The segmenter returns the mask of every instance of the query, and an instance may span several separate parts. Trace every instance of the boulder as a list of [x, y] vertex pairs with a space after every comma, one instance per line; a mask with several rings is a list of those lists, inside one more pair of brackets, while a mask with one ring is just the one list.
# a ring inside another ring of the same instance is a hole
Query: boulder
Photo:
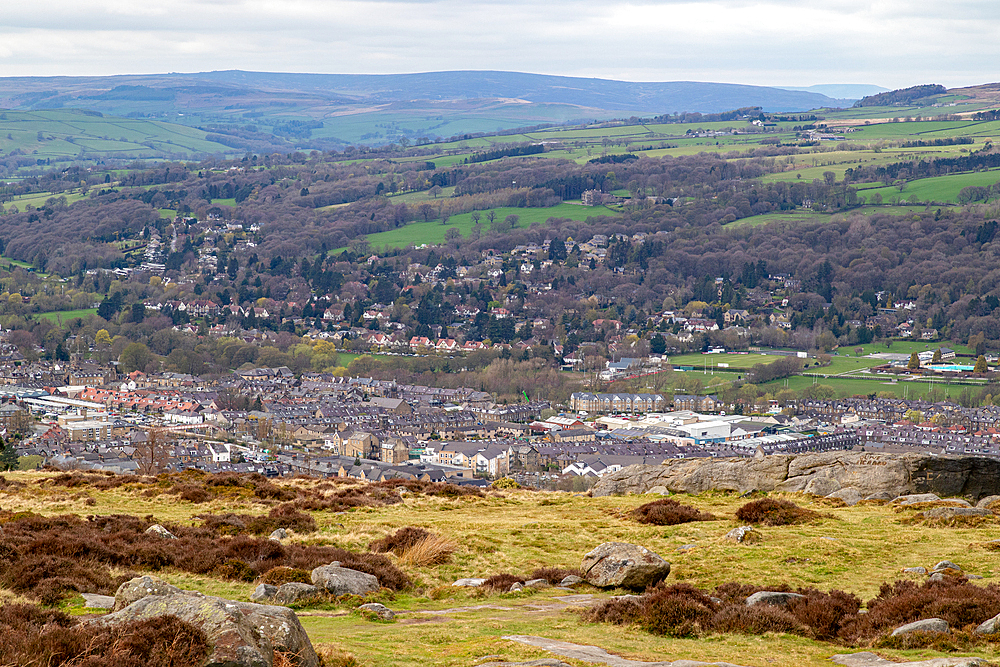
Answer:
[[904, 506], [921, 503], [941, 501], [941, 498], [935, 494], [931, 493], [926, 493], [922, 494], [915, 494], [901, 495], [893, 499], [892, 503], [897, 505]]
[[942, 560], [937, 563], [932, 570], [934, 572], [949, 570], [954, 570], [962, 573], [962, 568], [958, 565], [951, 561], [946, 560]]
[[894, 662], [883, 658], [871, 652], [860, 652], [862, 653], [836, 655], [831, 658], [832, 662], [845, 667], [978, 667], [989, 663], [980, 658], [971, 657], [935, 658], [924, 660], [901, 662]]
[[379, 590], [380, 586], [376, 577], [372, 575], [340, 566], [336, 563], [312, 569], [311, 580], [314, 585], [336, 596], [347, 595], [357, 595], [362, 596]]
[[167, 539], [179, 539], [164, 527], [158, 524], [153, 524], [145, 530], [145, 534], [152, 535]]
[[646, 493], [649, 494], [655, 494], [665, 496], [670, 495], [669, 491], [666, 487], [661, 485], [657, 485], [649, 489]]
[[990, 509], [969, 507], [936, 507], [924, 511], [919, 514], [922, 517], [928, 519], [943, 519], [945, 520], [960, 517], [976, 517], [993, 516], [993, 512]]
[[378, 603], [368, 603], [360, 606], [359, 609], [374, 613], [384, 620], [392, 620], [396, 616], [394, 612], [382, 604]]
[[602, 544], [584, 556], [581, 567], [588, 582], [599, 587], [618, 587], [640, 589], [656, 583], [666, 578], [670, 571], [670, 564], [658, 555], [639, 545], [616, 542]]
[[519, 582], [514, 582], [510, 587], [507, 592], [519, 592], [524, 590], [524, 585]]
[[260, 602], [269, 601], [273, 599], [277, 593], [279, 587], [272, 585], [263, 583], [258, 585], [250, 596], [250, 600], [254, 602]]
[[746, 606], [767, 605], [785, 607], [793, 600], [800, 599], [805, 599], [804, 595], [789, 592], [769, 591], [760, 591], [749, 596], [746, 600]]
[[113, 609], [116, 601], [113, 596], [102, 595], [90, 593], [83, 593], [84, 603], [85, 608], [94, 609]]
[[836, 480], [826, 477], [812, 477], [802, 490], [806, 493], [819, 496], [827, 496], [841, 489], [841, 484]]
[[760, 533], [751, 526], [741, 526], [730, 531], [725, 535], [723, 539], [738, 543], [752, 543], [758, 541], [760, 537]]
[[462, 578], [455, 581], [452, 585], [458, 587], [478, 587], [485, 583], [486, 579], [484, 578]]
[[583, 578], [573, 574], [565, 576], [560, 583], [560, 586], [574, 586], [584, 582]]
[[287, 531], [283, 528], [278, 528], [269, 535], [268, 539], [278, 541], [284, 540], [288, 538]]
[[94, 624], [109, 626], [152, 619], [172, 614], [204, 631], [212, 648], [206, 667], [272, 667], [275, 651], [296, 655], [298, 667], [318, 667], [320, 663], [308, 637], [295, 614], [289, 608], [228, 600], [186, 591], [166, 595], [148, 595], [120, 610], [93, 620]]
[[284, 584], [278, 588], [273, 598], [274, 604], [285, 605], [291, 604], [305, 598], [312, 597], [320, 593], [321, 589], [316, 586], [299, 582], [292, 582]]
[[534, 588], [538, 589], [551, 587], [551, 585], [547, 579], [541, 578], [529, 580], [524, 583], [524, 587], [529, 588]]
[[917, 453], [891, 454], [845, 451], [791, 455], [769, 455], [759, 459], [741, 458], [668, 459], [661, 465], [634, 465], [604, 476], [592, 489], [593, 496], [641, 494], [657, 486], [663, 486], [673, 493], [701, 493], [708, 490], [751, 491], [803, 491], [813, 478], [833, 479], [843, 487], [855, 487], [864, 498], [883, 493], [892, 495], [932, 494], [942, 497], [964, 496], [976, 499], [1000, 493], [1000, 460], [974, 456], [934, 456]]
[[948, 624], [945, 620], [938, 618], [932, 618], [928, 619], [924, 619], [903, 625], [893, 631], [891, 636], [898, 636], [904, 634], [916, 632], [939, 633], [949, 633], [950, 629]]
[[918, 567], [908, 567], [903, 569], [902, 572], [907, 574], [926, 575], [927, 573], [926, 568], [917, 566]]
[[895, 494], [883, 491], [866, 496], [864, 500], [875, 503], [876, 502], [891, 502], [896, 496]]
[[977, 634], [986, 634], [991, 635], [1000, 632], [1000, 614], [997, 615], [982, 623], [973, 631]]
[[826, 495], [827, 498], [838, 499], [842, 501], [849, 506], [856, 506], [863, 498], [861, 492], [853, 487], [845, 487]]
[[992, 495], [981, 498], [975, 506], [981, 508], [991, 509], [992, 505], [1000, 500], [1000, 495]]
[[116, 612], [147, 596], [166, 596], [180, 593], [181, 589], [169, 584], [158, 577], [145, 575], [130, 580], [120, 585], [115, 594], [115, 603], [113, 608]]

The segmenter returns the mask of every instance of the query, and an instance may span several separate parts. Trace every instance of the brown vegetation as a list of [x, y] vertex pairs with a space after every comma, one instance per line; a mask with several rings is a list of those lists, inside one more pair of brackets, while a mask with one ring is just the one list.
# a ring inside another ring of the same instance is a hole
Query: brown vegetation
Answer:
[[711, 521], [715, 519], [714, 515], [700, 511], [688, 505], [684, 505], [673, 499], [665, 498], [642, 505], [631, 511], [630, 516], [641, 523], [666, 526], [699, 521]]
[[276, 567], [282, 566], [306, 570], [338, 560], [345, 566], [375, 575], [383, 587], [397, 591], [410, 585], [410, 579], [384, 555], [367, 553], [359, 554], [335, 547], [282, 544], [276, 541], [243, 535], [226, 536], [209, 526], [193, 527], [167, 524], [168, 529], [179, 539], [173, 540], [149, 536], [144, 531], [155, 522], [152, 517], [142, 518], [120, 515], [92, 517], [85, 520], [75, 516], [42, 517], [34, 514], [8, 515], [2, 522], [3, 532], [0, 536], [0, 584], [14, 591], [52, 603], [74, 592], [91, 592], [114, 594], [115, 587], [132, 574], [111, 577], [111, 568], [153, 570], [172, 568], [196, 574], [209, 574], [228, 579], [250, 581]]
[[[920, 584], [910, 581], [883, 584], [878, 596], [866, 603], [867, 613], [859, 613], [862, 601], [853, 594], [835, 590], [825, 593], [813, 588], [805, 588], [794, 591], [805, 597], [791, 600], [786, 607], [759, 604], [748, 608], [745, 601], [748, 596], [761, 590], [789, 591], [787, 586], [765, 588], [739, 583], [723, 584], [711, 592], [701, 591], [687, 584], [657, 585], [641, 596], [610, 599], [583, 613], [588, 621], [638, 626], [654, 634], [672, 636], [696, 636], [712, 632], [738, 633], [755, 635], [770, 632], [789, 633], [850, 646], [881, 646], [896, 648], [935, 646], [940, 638], [933, 636], [894, 641], [887, 639], [892, 630], [907, 623], [926, 618], [943, 618], [955, 630], [967, 630], [1000, 613], [1000, 586], [978, 587], [961, 578], [949, 577], [945, 581]], [[964, 638], [954, 639], [955, 645], [968, 645], [983, 639], [965, 632]]]
[[758, 500], [752, 501], [744, 505], [737, 510], [735, 516], [741, 522], [774, 526], [789, 525], [808, 522], [820, 517], [819, 513], [801, 507], [787, 500], [782, 499], [765, 498]]
[[199, 667], [204, 664], [209, 648], [207, 638], [201, 630], [173, 616], [169, 616], [108, 627], [86, 625], [60, 611], [18, 604], [0, 606], [0, 664], [11, 665], [58, 667], [62, 666], [85, 667]]

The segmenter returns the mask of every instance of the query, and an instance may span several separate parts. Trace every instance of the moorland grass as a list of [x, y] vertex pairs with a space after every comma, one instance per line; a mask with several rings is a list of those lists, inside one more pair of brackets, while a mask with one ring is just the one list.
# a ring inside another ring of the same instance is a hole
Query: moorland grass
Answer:
[[[509, 660], [551, 657], [541, 651], [501, 639], [507, 635], [537, 635], [600, 647], [625, 657], [648, 660], [677, 659], [722, 660], [743, 665], [827, 665], [830, 654], [844, 650], [829, 642], [788, 632], [760, 636], [716, 631], [694, 638], [628, 631], [611, 624], [585, 622], [558, 598], [568, 593], [552, 589], [511, 594], [458, 589], [450, 585], [456, 578], [508, 574], [518, 579], [532, 578], [542, 567], [573, 571], [587, 552], [606, 540], [639, 543], [673, 563], [667, 585], [686, 584], [705, 592], [735, 581], [758, 587], [814, 588], [825, 595], [835, 588], [869, 601], [879, 596], [882, 586], [902, 578], [923, 583], [900, 569], [948, 559], [985, 578], [977, 587], [997, 581], [996, 553], [983, 546], [995, 537], [995, 526], [922, 527], [905, 523], [912, 513], [885, 506], [834, 507], [804, 495], [771, 494], [822, 515], [804, 524], [760, 528], [762, 540], [751, 546], [728, 543], [721, 537], [738, 524], [734, 514], [747, 501], [727, 492], [675, 497], [688, 506], [716, 515], [717, 521], [664, 526], [641, 524], [628, 517], [630, 511], [655, 499], [649, 496], [593, 497], [521, 490], [489, 491], [472, 495], [409, 493], [393, 504], [361, 504], [333, 511], [295, 507], [315, 520], [317, 531], [293, 537], [292, 544], [365, 552], [370, 543], [410, 526], [443, 536], [457, 545], [448, 563], [410, 566], [391, 553], [387, 558], [414, 583], [383, 600], [404, 619], [392, 625], [365, 622], [356, 615], [340, 615], [336, 605], [299, 609], [301, 620], [319, 649], [353, 655], [365, 667], [434, 664], [459, 667], [485, 655], [498, 654]], [[101, 515], [128, 512], [183, 526], [201, 526], [198, 515], [234, 513], [260, 516], [287, 502], [260, 498], [242, 486], [225, 485], [229, 492], [200, 503], [185, 502], [176, 494], [143, 495], [152, 486], [136, 483], [95, 488], [53, 485], [54, 473], [10, 473], [7, 478], [25, 485], [0, 487], [0, 507], [14, 512], [27, 510], [49, 516], [69, 512]], [[166, 565], [156, 574], [180, 587], [246, 600], [256, 582], [222, 580], [211, 571], [201, 575]], [[331, 495], [360, 485], [300, 478], [268, 481], [303, 498]], [[901, 645], [879, 647], [889, 657], [941, 655], [942, 646], [922, 648]], [[968, 646], [968, 653], [996, 661], [1000, 655], [993, 644]], [[584, 588], [601, 600], [609, 594]]]

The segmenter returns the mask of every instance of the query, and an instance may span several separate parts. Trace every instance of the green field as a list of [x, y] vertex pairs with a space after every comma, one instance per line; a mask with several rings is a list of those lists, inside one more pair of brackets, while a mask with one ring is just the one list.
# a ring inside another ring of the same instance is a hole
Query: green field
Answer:
[[[749, 354], [688, 354], [670, 357], [669, 361], [672, 366], [693, 366], [695, 370], [707, 368], [717, 371], [727, 371], [726, 367], [720, 368], [717, 364], [722, 363], [728, 364], [728, 371], [743, 371], [751, 368], [757, 364], [769, 364], [784, 358], [777, 355]], [[834, 356], [828, 366], [816, 368], [815, 372], [834, 375], [868, 368], [883, 364], [882, 360], [877, 359]], [[817, 363], [816, 358], [809, 358], [802, 361], [812, 369]]]
[[893, 383], [890, 376], [877, 376], [870, 379], [862, 379], [835, 377], [794, 376], [786, 379], [760, 385], [760, 387], [770, 392], [776, 392], [786, 387], [799, 393], [814, 384], [828, 385], [834, 389], [837, 397], [845, 397], [857, 395], [867, 395], [880, 392], [892, 392], [901, 398], [906, 397], [914, 400], [927, 396], [930, 390], [941, 391], [949, 399], [957, 399], [964, 390], [971, 388], [978, 391], [985, 383], [971, 384], [948, 384], [944, 381], [934, 382], [901, 381]]
[[740, 219], [726, 225], [726, 229], [737, 229], [760, 226], [775, 223], [789, 223], [793, 224], [806, 223], [823, 223], [830, 222], [835, 216], [872, 215], [908, 215], [924, 211], [926, 207], [922, 205], [912, 206], [869, 206], [833, 214], [808, 211], [801, 211], [763, 214]]
[[90, 308], [86, 309], [80, 309], [64, 311], [57, 311], [37, 314], [37, 318], [47, 320], [56, 323], [60, 322], [65, 323], [74, 318], [86, 318], [97, 313], [97, 308]]
[[155, 157], [186, 158], [205, 153], [232, 153], [234, 149], [206, 140], [207, 132], [195, 128], [155, 121], [108, 116], [76, 110], [48, 110], [44, 111], [0, 111], [0, 154], [7, 155], [16, 151], [42, 161], [65, 161], [77, 159], [96, 159], [109, 157], [128, 159]]
[[957, 203], [957, 197], [962, 188], [969, 186], [988, 187], [1000, 182], [1000, 170], [956, 174], [920, 179], [907, 182], [902, 190], [895, 186], [878, 187], [861, 190], [858, 197], [869, 202], [877, 192], [886, 203], [895, 202]]
[[[414, 222], [393, 230], [372, 234], [366, 237], [372, 249], [376, 251], [385, 248], [404, 248], [412, 245], [444, 243], [447, 229], [455, 228], [465, 237], [469, 236], [474, 225], [471, 212], [450, 216], [447, 225], [442, 225], [439, 219], [426, 222]], [[549, 208], [494, 208], [498, 221], [504, 219], [509, 215], [516, 215], [520, 217], [517, 228], [525, 228], [533, 224], [545, 224], [549, 218], [567, 218], [581, 221], [602, 215], [613, 216], [618, 215], [606, 207], [586, 207], [575, 204], [563, 203]], [[480, 211], [483, 234], [489, 230], [489, 223], [486, 217], [487, 211]]]

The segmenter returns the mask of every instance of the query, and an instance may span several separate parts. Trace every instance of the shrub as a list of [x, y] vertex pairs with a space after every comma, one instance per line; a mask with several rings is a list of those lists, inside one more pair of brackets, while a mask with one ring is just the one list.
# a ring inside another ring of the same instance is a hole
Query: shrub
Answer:
[[430, 536], [432, 534], [427, 530], [421, 527], [407, 526], [397, 530], [396, 532], [383, 538], [371, 542], [368, 547], [370, 551], [378, 553], [384, 553], [391, 552], [399, 556], [407, 549]]
[[699, 521], [710, 521], [716, 518], [710, 513], [702, 512], [688, 505], [684, 505], [673, 499], [665, 498], [639, 506], [630, 512], [631, 517], [642, 523], [667, 526]]
[[648, 631], [654, 634], [682, 637], [695, 635], [700, 629], [709, 627], [718, 607], [708, 595], [688, 584], [677, 584], [669, 586], [659, 585], [644, 597], [640, 624]]
[[582, 571], [578, 569], [568, 569], [552, 567], [535, 568], [530, 575], [528, 579], [544, 579], [554, 586], [560, 584], [564, 578], [571, 575], [582, 576]]
[[769, 632], [801, 634], [808, 636], [808, 629], [793, 615], [789, 612], [776, 606], [764, 605], [747, 606], [743, 604], [729, 606], [720, 611], [712, 620], [712, 626], [715, 631], [732, 633], [757, 635]]
[[307, 570], [288, 567], [286, 566], [279, 566], [269, 570], [259, 577], [255, 582], [279, 586], [288, 583], [294, 582], [311, 584], [311, 572]]
[[502, 573], [488, 577], [479, 588], [488, 592], [507, 592], [513, 584], [518, 583], [522, 584], [526, 581], [522, 578], [509, 573]]
[[61, 611], [42, 609], [32, 605], [17, 604], [0, 606], [0, 665], [46, 665], [50, 667], [169, 667], [201, 667], [210, 651], [207, 638], [201, 630], [173, 616], [169, 616], [108, 627], [81, 624]]
[[736, 517], [740, 522], [761, 524], [772, 526], [789, 525], [807, 522], [821, 516], [814, 511], [803, 508], [787, 500], [768, 498], [752, 501], [739, 508], [736, 513]]

